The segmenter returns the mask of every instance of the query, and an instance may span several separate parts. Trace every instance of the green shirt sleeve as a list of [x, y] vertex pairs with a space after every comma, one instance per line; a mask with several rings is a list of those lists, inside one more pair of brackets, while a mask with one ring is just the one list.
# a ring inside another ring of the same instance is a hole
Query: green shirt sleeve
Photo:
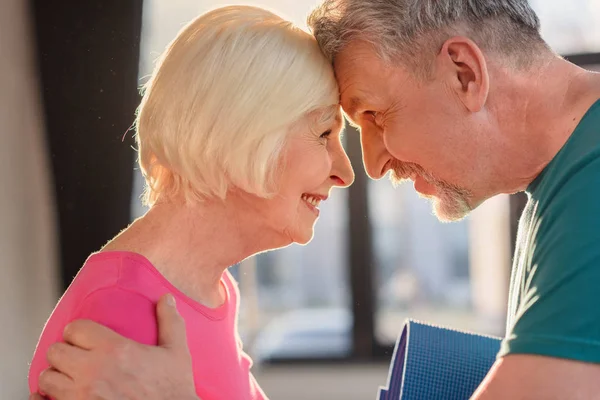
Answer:
[[600, 158], [593, 151], [552, 178], [552, 183], [543, 182], [533, 195], [534, 207], [530, 221], [523, 236], [529, 242], [521, 256], [522, 260], [511, 290], [512, 301], [517, 303], [498, 357], [510, 354], [534, 354], [590, 362], [600, 363]]

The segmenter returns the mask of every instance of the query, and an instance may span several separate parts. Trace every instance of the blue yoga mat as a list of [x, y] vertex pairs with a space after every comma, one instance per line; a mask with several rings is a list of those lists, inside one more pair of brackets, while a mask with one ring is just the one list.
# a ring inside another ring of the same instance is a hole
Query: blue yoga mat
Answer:
[[480, 384], [495, 361], [500, 345], [500, 338], [468, 333], [409, 320], [397, 340], [388, 376], [387, 388], [381, 388], [378, 395], [378, 400], [468, 400]]

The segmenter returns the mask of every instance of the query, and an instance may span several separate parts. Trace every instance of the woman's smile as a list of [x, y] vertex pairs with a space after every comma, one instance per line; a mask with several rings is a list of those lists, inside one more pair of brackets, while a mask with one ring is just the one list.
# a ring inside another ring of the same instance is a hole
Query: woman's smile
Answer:
[[301, 198], [302, 198], [303, 202], [307, 207], [310, 210], [318, 216], [320, 212], [319, 206], [321, 202], [326, 200], [328, 196], [324, 196], [315, 194], [305, 194], [307, 193], [303, 194]]

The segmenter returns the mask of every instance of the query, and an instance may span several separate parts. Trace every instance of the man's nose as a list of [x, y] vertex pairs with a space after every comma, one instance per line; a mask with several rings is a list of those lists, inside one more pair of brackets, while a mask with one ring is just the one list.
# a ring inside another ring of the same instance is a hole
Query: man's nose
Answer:
[[376, 180], [381, 179], [386, 173], [386, 165], [390, 158], [383, 141], [381, 135], [376, 132], [363, 130], [360, 134], [361, 136], [361, 142], [363, 157], [363, 162], [365, 166], [365, 169], [369, 177]]

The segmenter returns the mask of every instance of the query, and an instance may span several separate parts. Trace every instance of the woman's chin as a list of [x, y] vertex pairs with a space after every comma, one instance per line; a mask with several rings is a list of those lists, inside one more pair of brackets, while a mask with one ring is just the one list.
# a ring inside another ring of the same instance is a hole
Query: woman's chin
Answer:
[[306, 231], [306, 232], [299, 233], [294, 239], [294, 243], [295, 243], [302, 246], [306, 245], [312, 241], [314, 235], [314, 231], [311, 227], [311, 229]]

